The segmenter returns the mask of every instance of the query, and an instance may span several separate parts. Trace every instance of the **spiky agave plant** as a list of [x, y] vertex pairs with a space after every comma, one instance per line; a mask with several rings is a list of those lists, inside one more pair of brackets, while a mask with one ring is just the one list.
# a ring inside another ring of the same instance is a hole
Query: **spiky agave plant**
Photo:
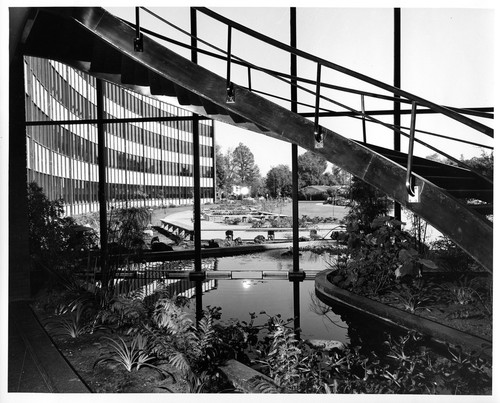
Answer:
[[130, 373], [133, 369], [138, 370], [142, 367], [145, 366], [151, 367], [156, 369], [158, 368], [150, 363], [154, 358], [147, 351], [147, 337], [137, 333], [131, 342], [129, 346], [124, 339], [119, 336], [117, 340], [107, 337], [105, 337], [109, 342], [110, 351], [103, 357], [97, 360], [94, 365], [95, 366], [105, 362], [113, 362], [122, 365]]
[[[84, 334], [89, 333], [93, 326], [84, 319], [84, 314], [85, 306], [81, 303], [75, 303], [74, 305], [68, 306], [63, 310], [63, 314], [49, 320], [46, 326], [49, 331], [56, 335], [67, 336], [73, 338], [77, 338]], [[67, 312], [69, 316], [64, 316]]]

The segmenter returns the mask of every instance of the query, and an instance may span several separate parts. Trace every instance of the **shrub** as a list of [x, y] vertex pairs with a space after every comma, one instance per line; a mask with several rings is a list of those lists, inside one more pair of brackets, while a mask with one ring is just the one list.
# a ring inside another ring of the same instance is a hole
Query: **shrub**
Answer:
[[417, 251], [412, 247], [413, 243], [409, 234], [400, 229], [401, 222], [389, 217], [377, 217], [371, 224], [371, 233], [366, 233], [358, 228], [351, 226], [348, 230], [349, 237], [348, 242], [347, 259], [344, 265], [337, 266], [332, 276], [332, 281], [339, 286], [352, 291], [377, 294], [382, 292], [394, 284], [394, 279], [408, 276], [419, 277], [421, 264], [436, 269], [436, 264], [429, 260], [421, 258]]
[[431, 243], [430, 248], [433, 260], [435, 260], [443, 270], [453, 272], [464, 272], [478, 269], [477, 265], [471, 257], [447, 237], [441, 237]]
[[150, 218], [149, 212], [147, 208], [127, 208], [123, 209], [112, 209], [110, 213], [108, 229], [109, 233], [108, 241], [119, 246], [119, 247], [132, 252], [142, 248], [144, 244], [144, 229], [148, 226]]
[[77, 226], [73, 218], [64, 216], [64, 204], [62, 200], [58, 200], [50, 201], [43, 192], [43, 189], [34, 182], [28, 184], [28, 223], [30, 254], [37, 262], [48, 268], [66, 267], [74, 265], [81, 256], [81, 252], [90, 249], [95, 243], [95, 234], [92, 232], [87, 232], [77, 231]]

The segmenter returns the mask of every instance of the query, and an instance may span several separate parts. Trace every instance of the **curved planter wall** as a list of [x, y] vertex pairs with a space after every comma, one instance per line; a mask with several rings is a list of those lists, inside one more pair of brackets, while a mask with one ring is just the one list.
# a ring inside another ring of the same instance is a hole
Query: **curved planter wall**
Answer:
[[470, 351], [481, 352], [486, 356], [491, 357], [492, 351], [492, 345], [491, 341], [458, 330], [410, 313], [378, 302], [362, 296], [349, 292], [334, 285], [328, 280], [328, 276], [333, 270], [325, 270], [317, 275], [315, 281], [315, 293], [320, 300], [330, 306], [335, 305], [340, 305], [353, 311], [361, 313], [384, 323], [404, 329], [409, 330], [414, 330], [424, 335], [428, 336], [434, 341], [441, 343], [448, 343], [455, 346], [460, 346], [464, 349]]

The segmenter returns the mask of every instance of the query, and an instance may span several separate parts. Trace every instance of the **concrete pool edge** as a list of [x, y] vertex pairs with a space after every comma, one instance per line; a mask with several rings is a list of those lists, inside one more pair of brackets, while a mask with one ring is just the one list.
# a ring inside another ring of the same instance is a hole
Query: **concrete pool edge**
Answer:
[[491, 358], [492, 354], [492, 342], [477, 336], [472, 335], [439, 323], [381, 303], [362, 296], [350, 292], [333, 285], [328, 279], [328, 275], [334, 270], [326, 270], [321, 272], [316, 276], [315, 283], [315, 294], [320, 300], [328, 305], [337, 304], [359, 313], [366, 315], [381, 322], [407, 330], [414, 330], [429, 337], [434, 341], [440, 344], [449, 344], [455, 346], [460, 346], [466, 350], [480, 353], [485, 356]]
[[[233, 256], [245, 254], [255, 253], [278, 249], [289, 249], [293, 247], [292, 241], [277, 241], [258, 244], [251, 244], [236, 246], [227, 246], [211, 248], [201, 248], [201, 258], [218, 257]], [[194, 259], [195, 255], [195, 250], [191, 247], [190, 249], [154, 252], [150, 251], [143, 251], [139, 259], [147, 262], [181, 260], [188, 259]], [[325, 239], [303, 241], [299, 243], [299, 251], [304, 248], [324, 246], [336, 245], [337, 241]], [[114, 257], [120, 257], [118, 254]], [[121, 257], [128, 257], [126, 255]]]

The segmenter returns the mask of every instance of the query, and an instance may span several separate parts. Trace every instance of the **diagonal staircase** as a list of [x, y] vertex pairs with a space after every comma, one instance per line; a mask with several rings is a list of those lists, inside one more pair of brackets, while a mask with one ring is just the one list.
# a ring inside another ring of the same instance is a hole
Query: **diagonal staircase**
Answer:
[[[470, 170], [414, 157], [413, 168], [415, 183], [419, 190], [419, 202], [410, 202], [405, 185], [407, 155], [399, 152], [354, 141], [323, 127], [323, 148], [315, 149], [315, 126], [313, 122], [235, 84], [235, 103], [227, 103], [226, 79], [192, 62], [145, 36], [143, 53], [134, 51], [135, 29], [126, 23], [100, 8], [35, 8], [33, 17], [29, 22], [22, 45], [24, 54], [57, 60], [95, 76], [151, 96], [174, 97], [184, 108], [197, 114], [296, 144], [305, 149], [320, 153], [329, 161], [374, 186], [424, 219], [455, 242], [489, 272], [493, 270], [493, 224], [484, 216], [493, 212], [493, 183]], [[470, 199], [479, 200], [481, 204], [468, 205]]]

